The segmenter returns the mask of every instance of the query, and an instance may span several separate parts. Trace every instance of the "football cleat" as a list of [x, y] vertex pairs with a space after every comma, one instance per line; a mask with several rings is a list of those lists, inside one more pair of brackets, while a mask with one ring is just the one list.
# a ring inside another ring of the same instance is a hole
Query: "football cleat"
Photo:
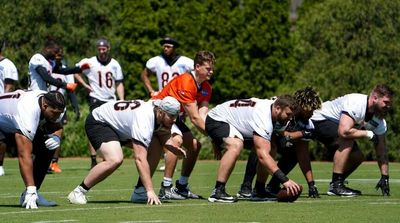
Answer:
[[57, 173], [61, 173], [62, 171], [62, 170], [59, 165], [58, 162], [55, 162], [50, 164], [50, 169], [53, 171], [51, 172]]
[[161, 187], [159, 193], [159, 198], [162, 200], [182, 200], [186, 199], [186, 198], [177, 193], [176, 194], [177, 189], [171, 185], [167, 187], [162, 184], [164, 183], [161, 183]]
[[265, 189], [262, 191], [258, 191], [255, 189], [254, 189], [251, 195], [250, 201], [277, 201], [277, 197], [270, 193], [266, 190]]
[[265, 189], [267, 190], [265, 191], [272, 195], [276, 197], [279, 192], [281, 188], [279, 187], [280, 186], [276, 187], [270, 185], [267, 185]]
[[3, 166], [0, 166], [0, 176], [4, 176], [5, 175], [5, 171]]
[[135, 187], [135, 188], [131, 196], [131, 202], [134, 203], [147, 203], [148, 197], [147, 198], [147, 193], [146, 189], [142, 186], [143, 187]]
[[77, 186], [68, 196], [68, 200], [73, 204], [85, 204], [87, 203], [87, 199], [86, 196], [87, 190], [83, 189], [81, 186]]
[[361, 195], [361, 191], [352, 189], [345, 186], [344, 183], [345, 182], [331, 182], [329, 186], [327, 194], [331, 196], [335, 196], [352, 197]]
[[176, 182], [176, 187], [172, 189], [174, 189], [176, 193], [186, 198], [193, 199], [204, 199], [203, 197], [192, 192], [189, 187], [188, 184], [180, 184], [178, 179]]
[[251, 197], [252, 193], [252, 187], [251, 182], [243, 182], [245, 183], [241, 184], [240, 190], [238, 192], [236, 196], [239, 198], [237, 199], [249, 199]]
[[230, 203], [237, 202], [238, 200], [237, 198], [226, 193], [224, 188], [219, 189], [215, 188], [212, 193], [208, 199], [209, 202], [217, 202]]

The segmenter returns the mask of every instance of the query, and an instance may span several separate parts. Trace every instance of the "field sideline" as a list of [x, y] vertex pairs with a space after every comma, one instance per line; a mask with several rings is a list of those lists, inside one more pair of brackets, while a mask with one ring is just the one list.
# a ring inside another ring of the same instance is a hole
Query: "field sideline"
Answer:
[[[68, 203], [66, 196], [87, 174], [90, 163], [89, 159], [75, 158], [61, 158], [60, 162], [63, 172], [59, 174], [51, 174], [47, 176], [40, 191], [46, 198], [57, 202], [59, 206], [50, 208], [42, 207], [37, 210], [26, 210], [20, 207], [18, 202], [20, 194], [24, 188], [19, 172], [17, 159], [6, 159], [4, 165], [7, 175], [0, 177], [0, 216], [1, 222], [122, 222], [126, 223], [145, 222], [290, 222], [399, 222], [400, 216], [398, 211], [400, 207], [400, 163], [390, 163], [390, 181], [392, 197], [382, 197], [374, 188], [380, 176], [376, 163], [372, 162], [362, 164], [349, 180], [349, 186], [363, 191], [363, 196], [352, 198], [333, 197], [325, 195], [331, 175], [332, 164], [323, 162], [313, 162], [313, 168], [321, 198], [317, 199], [307, 198], [307, 187], [303, 176], [297, 167], [289, 177], [303, 185], [305, 190], [300, 198], [295, 203], [259, 202], [240, 201], [233, 204], [210, 203], [205, 200], [190, 200], [165, 202], [160, 206], [150, 206], [130, 203], [129, 200], [138, 176], [133, 160], [127, 159], [115, 173], [92, 189], [88, 195], [89, 203], [85, 205], [73, 205]], [[190, 180], [191, 187], [193, 191], [205, 197], [209, 196], [215, 183], [217, 161], [199, 161]], [[227, 185], [227, 193], [236, 194], [241, 182], [245, 166], [245, 161], [239, 161]], [[157, 193], [162, 179], [162, 172], [156, 172], [153, 181]], [[179, 176], [179, 169], [175, 174], [174, 180]]]

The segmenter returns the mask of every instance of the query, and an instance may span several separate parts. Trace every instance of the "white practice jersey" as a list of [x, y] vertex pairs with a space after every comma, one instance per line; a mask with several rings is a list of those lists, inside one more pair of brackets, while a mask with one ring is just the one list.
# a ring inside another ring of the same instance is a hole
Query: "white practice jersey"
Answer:
[[40, 66], [44, 67], [47, 71], [50, 76], [52, 72], [52, 65], [42, 54], [38, 53], [34, 55], [33, 55], [29, 62], [29, 74], [28, 72], [29, 77], [29, 81], [30, 81], [28, 89], [31, 90], [40, 90], [47, 91], [48, 89], [48, 83], [45, 82], [37, 72], [36, 69], [39, 65]]
[[352, 94], [348, 94], [330, 101], [324, 102], [321, 109], [315, 110], [310, 120], [319, 121], [328, 119], [337, 123], [339, 123], [340, 117], [342, 113], [346, 113], [354, 120], [356, 124], [355, 128], [364, 128], [373, 131], [376, 135], [381, 135], [385, 133], [387, 129], [386, 123], [384, 119], [381, 119], [375, 116], [367, 122], [365, 122], [365, 118], [367, 109], [367, 104], [368, 96], [363, 94], [354, 93]]
[[208, 112], [208, 116], [217, 121], [220, 121], [228, 123], [234, 127], [242, 134], [244, 138], [252, 138], [254, 133], [256, 133], [270, 142], [272, 134], [274, 129], [271, 112], [272, 105], [274, 102], [274, 100], [252, 98], [250, 99], [244, 99], [234, 100], [228, 101], [215, 107]]
[[117, 99], [115, 93], [116, 89], [115, 82], [123, 80], [123, 75], [121, 67], [119, 63], [115, 59], [111, 59], [111, 60], [108, 64], [104, 66], [98, 61], [96, 56], [92, 56], [94, 57], [82, 59], [76, 66], [80, 66], [87, 63], [91, 68], [87, 70], [83, 70], [83, 72], [87, 77], [90, 85], [93, 91], [89, 93], [90, 96], [99, 100], [104, 101], [112, 101]]
[[7, 93], [0, 95], [0, 127], [1, 131], [8, 133], [14, 133], [20, 130], [28, 139], [33, 140], [40, 121], [41, 111], [39, 103], [39, 98], [47, 92], [38, 90], [25, 92], [21, 90], [18, 90], [13, 92]]
[[120, 100], [118, 101], [114, 101], [108, 102], [93, 110], [92, 113], [94, 119], [103, 123], [106, 123], [112, 127], [117, 133], [121, 141], [124, 141], [134, 139], [141, 142], [147, 147], [149, 146], [154, 131], [155, 125], [155, 116], [153, 110], [154, 106], [152, 101], [145, 102], [141, 100], [136, 100], [124, 101]]
[[176, 62], [171, 66], [169, 65], [161, 55], [159, 55], [148, 60], [146, 64], [146, 68], [150, 70], [152, 72], [156, 74], [159, 88], [159, 91], [161, 91], [167, 83], [175, 77], [183, 73], [192, 71], [193, 70], [194, 62], [193, 60], [189, 58], [184, 56], [180, 56]]
[[18, 72], [16, 67], [12, 61], [6, 58], [5, 58], [1, 60], [0, 61], [0, 94], [4, 93], [4, 86], [5, 88], [4, 81], [6, 79], [11, 79], [15, 81], [18, 81]]

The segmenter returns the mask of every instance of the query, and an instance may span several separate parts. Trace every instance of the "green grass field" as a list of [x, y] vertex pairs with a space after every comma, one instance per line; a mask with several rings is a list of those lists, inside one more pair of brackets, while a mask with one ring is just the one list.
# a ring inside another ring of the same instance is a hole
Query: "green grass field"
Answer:
[[[241, 201], [232, 204], [210, 203], [206, 200], [190, 200], [165, 202], [160, 206], [152, 206], [130, 203], [129, 200], [138, 176], [133, 160], [125, 160], [124, 164], [111, 176], [93, 188], [88, 195], [89, 203], [85, 205], [75, 205], [69, 204], [66, 198], [67, 194], [79, 184], [86, 175], [90, 164], [88, 159], [72, 159], [62, 158], [60, 162], [63, 172], [59, 174], [51, 174], [47, 176], [40, 192], [48, 199], [58, 202], [58, 207], [41, 207], [36, 210], [27, 210], [19, 207], [19, 197], [24, 187], [19, 172], [17, 159], [5, 159], [6, 176], [0, 177], [0, 222], [122, 222], [126, 223], [141, 222], [342, 222], [400, 222], [400, 164], [394, 163], [390, 164], [391, 188], [391, 197], [382, 197], [374, 188], [380, 176], [376, 163], [364, 163], [349, 179], [349, 186], [363, 191], [363, 196], [351, 198], [334, 197], [325, 195], [331, 175], [331, 163], [313, 163], [314, 172], [319, 190], [322, 195], [320, 199], [313, 199], [307, 198], [307, 188], [305, 181], [297, 167], [289, 177], [305, 186], [305, 190], [300, 198], [294, 203], [260, 202]], [[217, 161], [199, 161], [190, 180], [191, 187], [193, 191], [208, 198], [215, 183]], [[227, 185], [227, 193], [236, 194], [241, 182], [246, 162], [239, 161]], [[162, 177], [162, 172], [156, 172], [153, 180], [157, 194]], [[175, 179], [180, 176], [177, 170]]]

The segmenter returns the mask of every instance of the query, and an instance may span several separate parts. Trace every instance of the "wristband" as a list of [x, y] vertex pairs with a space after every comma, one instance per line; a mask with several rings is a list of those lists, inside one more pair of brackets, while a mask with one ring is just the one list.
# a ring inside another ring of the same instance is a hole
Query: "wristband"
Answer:
[[279, 168], [278, 170], [273, 173], [273, 176], [277, 178], [282, 184], [290, 180], [289, 179]]
[[381, 178], [386, 180], [389, 179], [389, 175], [383, 175], [382, 173]]
[[315, 186], [315, 181], [310, 181], [309, 183], [308, 181], [308, 186], [311, 187], [311, 186]]

